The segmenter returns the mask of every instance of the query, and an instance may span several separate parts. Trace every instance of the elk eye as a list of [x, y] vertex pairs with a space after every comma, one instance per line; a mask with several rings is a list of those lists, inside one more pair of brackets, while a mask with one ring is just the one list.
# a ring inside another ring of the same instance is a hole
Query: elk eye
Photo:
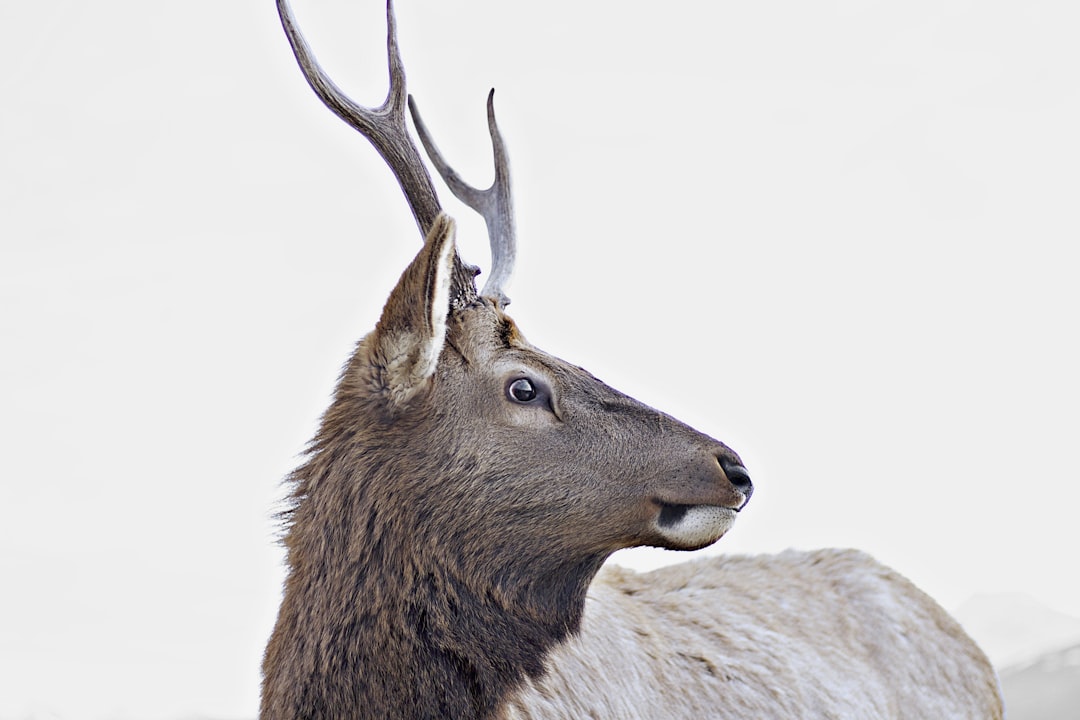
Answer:
[[532, 382], [526, 378], [519, 378], [510, 383], [507, 389], [508, 394], [512, 400], [521, 403], [526, 403], [530, 402], [536, 398], [538, 393]]

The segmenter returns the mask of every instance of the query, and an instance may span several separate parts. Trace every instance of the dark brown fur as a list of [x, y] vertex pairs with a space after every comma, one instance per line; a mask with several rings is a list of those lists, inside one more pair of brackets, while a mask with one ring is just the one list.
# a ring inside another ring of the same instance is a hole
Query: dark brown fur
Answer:
[[[290, 718], [491, 718], [525, 677], [540, 675], [546, 651], [578, 628], [587, 587], [604, 560], [617, 549], [641, 544], [672, 545], [653, 526], [663, 503], [739, 506], [749, 492], [730, 483], [720, 463], [740, 464], [727, 447], [610, 388], [586, 372], [529, 346], [505, 314], [461, 282], [460, 261], [439, 250], [452, 241], [452, 224], [441, 219], [391, 295], [376, 330], [361, 342], [344, 370], [305, 464], [292, 475], [294, 506], [289, 515], [286, 540], [289, 570], [279, 617], [264, 658], [263, 720]], [[533, 404], [517, 404], [507, 395], [507, 384], [519, 377], [533, 378], [543, 395]], [[441, 354], [432, 374], [418, 382], [403, 380], [433, 347]], [[442, 339], [436, 309], [443, 301], [451, 306]], [[449, 298], [438, 288], [450, 285]]]

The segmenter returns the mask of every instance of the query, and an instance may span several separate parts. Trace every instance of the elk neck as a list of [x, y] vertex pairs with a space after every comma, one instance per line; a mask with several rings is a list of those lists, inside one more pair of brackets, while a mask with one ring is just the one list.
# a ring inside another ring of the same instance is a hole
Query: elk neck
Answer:
[[[546, 652], [578, 629], [587, 588], [607, 553], [574, 556], [552, 551], [514, 533], [493, 534], [479, 517], [455, 517], [460, 476], [476, 476], [479, 460], [458, 449], [440, 454], [430, 427], [411, 427], [407, 417], [384, 423], [373, 413], [357, 413], [344, 377], [306, 463], [292, 475], [297, 500], [289, 515], [286, 539], [290, 570], [276, 628], [265, 656], [262, 718], [311, 718], [348, 717], [409, 718], [490, 718], [524, 678], [541, 676]], [[410, 445], [410, 438], [426, 438], [426, 453]], [[425, 409], [408, 416], [427, 419], [436, 414]], [[395, 442], [383, 444], [376, 439], [389, 433]]]

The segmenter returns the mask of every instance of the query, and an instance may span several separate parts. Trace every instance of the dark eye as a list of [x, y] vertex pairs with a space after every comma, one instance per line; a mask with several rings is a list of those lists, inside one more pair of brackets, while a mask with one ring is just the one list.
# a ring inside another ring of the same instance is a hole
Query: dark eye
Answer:
[[532, 382], [526, 378], [520, 378], [515, 380], [508, 386], [507, 391], [510, 398], [515, 401], [521, 403], [529, 403], [537, 397], [537, 391]]

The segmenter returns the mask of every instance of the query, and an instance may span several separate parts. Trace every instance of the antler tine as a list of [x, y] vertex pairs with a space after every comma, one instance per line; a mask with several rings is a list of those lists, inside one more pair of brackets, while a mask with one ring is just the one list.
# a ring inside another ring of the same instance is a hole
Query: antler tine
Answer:
[[408, 102], [419, 137], [430, 159], [454, 195], [460, 200], [483, 216], [487, 226], [492, 258], [492, 267], [489, 277], [480, 294], [492, 300], [501, 308], [511, 303], [503, 288], [512, 274], [516, 253], [516, 240], [508, 158], [504, 142], [496, 123], [493, 104], [494, 88], [488, 95], [487, 108], [489, 132], [491, 137], [495, 168], [495, 176], [492, 186], [482, 191], [465, 183], [460, 176], [443, 158], [421, 118], [415, 100], [410, 95]]
[[396, 38], [396, 24], [391, 1], [387, 1], [387, 48], [390, 77], [390, 88], [385, 102], [377, 108], [363, 107], [351, 100], [327, 75], [317, 62], [307, 42], [299, 30], [287, 0], [277, 0], [279, 16], [296, 58], [309, 85], [328, 108], [367, 138], [389, 165], [405, 194], [422, 234], [426, 236], [441, 210], [433, 182], [407, 129], [404, 110], [407, 96], [404, 70]]

